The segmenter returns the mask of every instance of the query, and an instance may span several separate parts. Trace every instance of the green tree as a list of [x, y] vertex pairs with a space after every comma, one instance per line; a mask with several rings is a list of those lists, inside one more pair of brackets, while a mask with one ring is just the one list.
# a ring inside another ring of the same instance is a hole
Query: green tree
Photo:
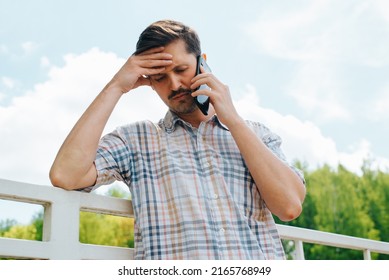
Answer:
[[[87, 212], [80, 212], [80, 242], [84, 243], [115, 246], [122, 247], [134, 247], [134, 219], [125, 217], [116, 216], [99, 214]], [[130, 195], [118, 187], [111, 187], [106, 195], [113, 197], [125, 199], [129, 199]]]
[[0, 221], [0, 237], [2, 237], [4, 233], [9, 231], [11, 228], [17, 224], [17, 221], [13, 219], [7, 219], [3, 221]]
[[29, 225], [24, 225], [18, 224], [16, 220], [9, 220], [9, 219], [0, 222], [0, 236], [3, 237], [20, 239], [35, 240], [42, 240], [43, 222], [43, 213], [37, 213], [34, 217]]
[[36, 229], [34, 225], [16, 225], [12, 227], [6, 232], [4, 232], [3, 237], [12, 238], [23, 239], [32, 240], [36, 240], [37, 234]]
[[134, 220], [130, 218], [121, 217], [117, 216], [105, 215], [87, 212], [80, 212], [80, 242], [85, 243], [94, 244], [115, 246], [124, 247], [133, 247], [133, 234]]
[[44, 215], [43, 211], [40, 211], [35, 214], [32, 219], [32, 223], [31, 224], [35, 227], [36, 231], [36, 233], [35, 240], [42, 241], [43, 239], [43, 215]]
[[[299, 218], [285, 224], [329, 232], [377, 240], [383, 240], [384, 233], [387, 239], [388, 226], [388, 188], [389, 184], [388, 175], [381, 172], [374, 172], [365, 166], [364, 175], [360, 176], [349, 171], [344, 166], [339, 165], [337, 169], [332, 169], [327, 164], [313, 171], [304, 170], [307, 188], [307, 193], [303, 207], [303, 211]], [[362, 251], [348, 250], [318, 245], [304, 244], [304, 251], [307, 259], [361, 259], [363, 255]], [[372, 257], [377, 259], [377, 254], [373, 254]], [[387, 258], [386, 254], [378, 258]], [[277, 222], [282, 223], [278, 219]]]

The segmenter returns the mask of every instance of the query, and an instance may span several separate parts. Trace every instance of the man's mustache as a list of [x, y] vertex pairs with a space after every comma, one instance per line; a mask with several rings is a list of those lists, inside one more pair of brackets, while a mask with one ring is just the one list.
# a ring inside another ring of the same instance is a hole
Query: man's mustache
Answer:
[[176, 90], [178, 91], [172, 90], [170, 95], [168, 96], [168, 100], [170, 100], [176, 96], [183, 93], [190, 94], [192, 93], [192, 90], [183, 88], [179, 88], [181, 89]]

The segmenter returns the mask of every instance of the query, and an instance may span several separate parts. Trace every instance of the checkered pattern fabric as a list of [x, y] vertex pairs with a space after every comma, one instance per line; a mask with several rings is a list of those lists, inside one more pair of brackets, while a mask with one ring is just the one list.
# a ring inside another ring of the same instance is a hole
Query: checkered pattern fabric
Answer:
[[[97, 181], [93, 189], [100, 185], [108, 184], [116, 180], [124, 181], [131, 191], [135, 218], [135, 259], [284, 259], [284, 253], [274, 221], [262, 198], [228, 129], [219, 122], [216, 116], [196, 128], [185, 122], [169, 111], [164, 118], [157, 124], [148, 121], [144, 121], [120, 127], [113, 132], [103, 137], [100, 142], [95, 162], [98, 173]], [[281, 159], [285, 161], [285, 157], [280, 149], [281, 139], [262, 124], [251, 122], [247, 122], [267, 146]], [[295, 169], [298, 175], [303, 179], [302, 173]]]

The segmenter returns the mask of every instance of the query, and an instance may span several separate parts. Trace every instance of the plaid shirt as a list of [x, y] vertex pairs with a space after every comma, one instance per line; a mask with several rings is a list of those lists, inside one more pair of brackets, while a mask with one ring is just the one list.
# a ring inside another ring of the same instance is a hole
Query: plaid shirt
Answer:
[[[284, 251], [272, 215], [266, 206], [248, 170], [237, 146], [229, 131], [218, 120], [216, 116], [196, 128], [185, 122], [169, 111], [164, 118], [157, 124], [148, 121], [144, 121], [121, 127], [101, 139], [95, 160], [98, 176], [95, 187], [118, 180], [123, 181], [128, 185], [131, 192], [135, 218], [135, 259], [284, 259]], [[280, 147], [281, 139], [260, 123], [246, 122], [262, 140], [280, 159], [285, 160]], [[296, 170], [299, 176], [303, 179], [302, 174]]]

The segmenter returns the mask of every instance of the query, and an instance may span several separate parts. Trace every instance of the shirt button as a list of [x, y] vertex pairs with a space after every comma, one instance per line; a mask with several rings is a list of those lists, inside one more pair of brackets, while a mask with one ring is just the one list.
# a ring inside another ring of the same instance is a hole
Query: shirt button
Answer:
[[210, 163], [209, 162], [205, 162], [204, 165], [207, 169], [208, 168], [210, 167]]
[[218, 194], [215, 193], [213, 196], [214, 199], [218, 199], [219, 198]]
[[220, 233], [224, 233], [225, 231], [225, 229], [224, 228], [220, 228], [219, 231]]

